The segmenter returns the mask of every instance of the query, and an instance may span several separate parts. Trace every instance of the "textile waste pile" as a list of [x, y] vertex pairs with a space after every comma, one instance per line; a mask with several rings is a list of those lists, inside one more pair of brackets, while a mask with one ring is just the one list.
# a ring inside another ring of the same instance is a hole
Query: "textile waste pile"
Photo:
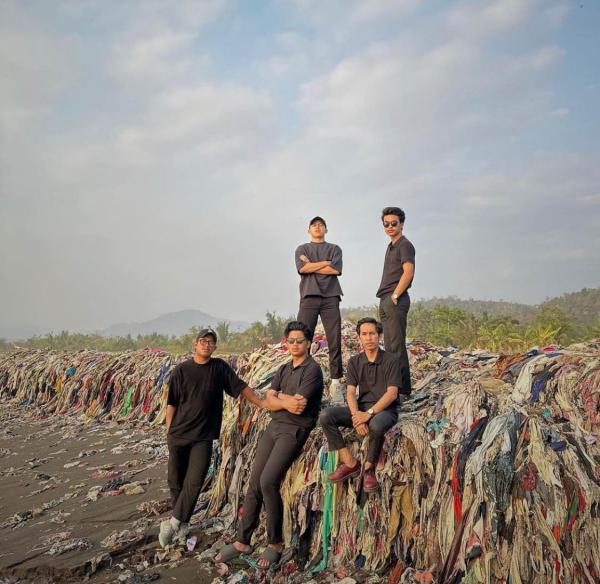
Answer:
[[[285, 580], [305, 581], [323, 572], [338, 577], [375, 573], [389, 582], [600, 582], [600, 339], [564, 348], [549, 347], [520, 354], [498, 356], [481, 350], [440, 349], [419, 341], [409, 344], [413, 392], [400, 410], [398, 423], [388, 434], [377, 469], [380, 491], [369, 495], [361, 491], [360, 482], [333, 486], [325, 477], [337, 464], [335, 453], [328, 453], [322, 431], [315, 430], [281, 486], [285, 504], [284, 534], [287, 553], [279, 574]], [[0, 398], [45, 404], [54, 413], [79, 410], [90, 418], [124, 419], [160, 425], [164, 421], [169, 372], [183, 358], [152, 350], [113, 354], [84, 351], [76, 353], [18, 350], [0, 357]], [[214, 470], [192, 522], [216, 521], [224, 527], [221, 541], [233, 535], [258, 440], [269, 419], [268, 413], [227, 398], [220, 445], [215, 449]], [[288, 359], [284, 343], [228, 359], [252, 388], [267, 389], [277, 367]], [[344, 362], [359, 349], [358, 340], [349, 323], [343, 323]], [[312, 351], [327, 377], [327, 346], [321, 334], [316, 336]], [[347, 430], [351, 447], [359, 456], [365, 454], [368, 441]], [[257, 532], [257, 544], [264, 543], [265, 533]]]

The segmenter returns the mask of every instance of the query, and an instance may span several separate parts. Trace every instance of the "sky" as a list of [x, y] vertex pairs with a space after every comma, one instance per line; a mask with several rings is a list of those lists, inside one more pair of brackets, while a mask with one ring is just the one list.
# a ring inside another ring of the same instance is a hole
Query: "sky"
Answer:
[[216, 316], [249, 321], [262, 318], [267, 309], [289, 316], [298, 308], [298, 281], [293, 250], [307, 239], [308, 219], [321, 214], [328, 222], [327, 238], [344, 249], [343, 306], [374, 304], [387, 242], [379, 217], [383, 206], [401, 206], [406, 213], [405, 233], [417, 250], [412, 299], [446, 296], [536, 303], [563, 293], [600, 285], [600, 5], [588, 0], [236, 0], [145, 0], [124, 2], [101, 0], [0, 0], [0, 334], [27, 325], [57, 330], [98, 330], [120, 321], [143, 321], [167, 312], [196, 308]]

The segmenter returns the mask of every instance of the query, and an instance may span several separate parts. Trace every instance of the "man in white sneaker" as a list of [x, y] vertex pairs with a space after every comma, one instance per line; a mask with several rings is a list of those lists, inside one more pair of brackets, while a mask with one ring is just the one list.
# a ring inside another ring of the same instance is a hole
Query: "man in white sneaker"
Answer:
[[343, 294], [338, 278], [342, 272], [342, 251], [339, 246], [325, 241], [327, 226], [323, 218], [316, 216], [309, 223], [310, 242], [302, 244], [296, 249], [295, 256], [296, 267], [300, 277], [300, 304], [297, 320], [307, 325], [314, 332], [320, 315], [325, 331], [328, 345], [331, 383], [330, 394], [338, 401], [344, 401], [343, 388], [340, 381], [343, 375], [341, 345], [341, 316], [339, 306]]
[[194, 354], [192, 358], [176, 366], [170, 375], [166, 419], [167, 442], [169, 450], [168, 481], [173, 507], [172, 516], [160, 524], [159, 541], [161, 547], [165, 547], [177, 539], [185, 538], [189, 530], [189, 523], [210, 466], [213, 440], [219, 439], [222, 420], [224, 393], [236, 398], [241, 396], [258, 407], [266, 407], [266, 402], [258, 397], [224, 360], [211, 357], [217, 345], [217, 335], [212, 329], [203, 329], [198, 334], [193, 344]]

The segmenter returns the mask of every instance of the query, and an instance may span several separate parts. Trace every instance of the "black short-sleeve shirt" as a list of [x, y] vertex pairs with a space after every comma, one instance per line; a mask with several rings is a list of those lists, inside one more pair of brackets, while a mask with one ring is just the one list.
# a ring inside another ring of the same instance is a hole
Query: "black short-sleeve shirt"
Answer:
[[272, 419], [277, 421], [295, 425], [306, 428], [312, 428], [317, 424], [324, 386], [322, 369], [313, 358], [309, 356], [299, 366], [293, 367], [291, 360], [280, 367], [272, 381], [271, 388], [287, 395], [299, 394], [307, 398], [307, 405], [303, 412], [297, 416], [285, 410], [271, 412]]
[[223, 391], [236, 398], [247, 385], [224, 360], [217, 358], [211, 358], [206, 364], [199, 364], [190, 359], [176, 366], [172, 372], [169, 380], [168, 405], [175, 406], [176, 410], [168, 434], [181, 438], [197, 441], [218, 439], [220, 434], [224, 398]]
[[[403, 264], [407, 262], [415, 264], [415, 249], [413, 245], [407, 238], [403, 236], [394, 244], [390, 243], [387, 247], [380, 286], [376, 294], [377, 298], [382, 298], [387, 295], [393, 293], [403, 273]], [[408, 285], [407, 290], [411, 287], [412, 281]]]
[[[295, 261], [298, 274], [304, 263], [299, 257], [305, 255], [311, 262], [330, 261], [331, 267], [338, 271], [341, 275], [343, 266], [342, 251], [338, 245], [326, 242], [319, 243], [309, 242], [299, 246], [296, 250], [295, 255]], [[307, 274], [300, 274], [301, 278], [300, 283], [300, 297], [311, 296], [332, 297], [344, 295], [343, 294], [337, 275], [311, 273]]]
[[[402, 384], [401, 365], [399, 355], [379, 349], [375, 361], [369, 362], [364, 351], [351, 357], [348, 363], [346, 378], [347, 384], [359, 388], [358, 404], [364, 410], [370, 408], [384, 395], [390, 386], [399, 387], [399, 393], [409, 393], [409, 388], [403, 389]], [[395, 409], [398, 403], [394, 402], [386, 409]]]

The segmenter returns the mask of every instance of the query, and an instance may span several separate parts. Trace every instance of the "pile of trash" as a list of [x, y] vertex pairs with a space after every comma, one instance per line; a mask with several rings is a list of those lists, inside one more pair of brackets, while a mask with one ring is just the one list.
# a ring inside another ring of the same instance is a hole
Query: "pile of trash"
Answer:
[[[393, 582], [600, 582], [600, 344], [599, 340], [564, 348], [549, 347], [520, 354], [499, 356], [487, 352], [437, 348], [421, 342], [408, 345], [414, 391], [400, 412], [398, 423], [388, 434], [377, 469], [380, 491], [368, 494], [361, 491], [359, 482], [333, 486], [325, 477], [337, 464], [335, 453], [328, 453], [322, 431], [315, 430], [281, 486], [285, 505], [284, 535], [287, 554], [274, 580], [306, 581], [323, 573], [365, 581], [367, 574]], [[76, 410], [96, 418], [140, 420], [155, 424], [163, 422], [169, 371], [182, 359], [157, 350], [111, 354], [86, 351], [75, 353], [21, 350], [0, 357], [0, 398], [47, 404], [48, 410], [57, 413]], [[193, 523], [219, 526], [221, 542], [233, 536], [258, 440], [269, 419], [268, 413], [227, 398], [221, 441], [215, 452], [209, 487], [201, 498]], [[229, 360], [251, 387], [267, 388], [277, 368], [288, 359], [284, 343]], [[358, 341], [350, 323], [344, 323], [344, 362], [358, 350]], [[318, 334], [311, 350], [327, 376], [327, 342]], [[352, 450], [361, 456], [366, 452], [367, 440], [347, 431]], [[197, 550], [202, 558], [211, 559], [215, 550]], [[266, 541], [261, 529], [255, 534], [259, 545]], [[246, 569], [250, 581], [255, 569], [249, 564]]]

